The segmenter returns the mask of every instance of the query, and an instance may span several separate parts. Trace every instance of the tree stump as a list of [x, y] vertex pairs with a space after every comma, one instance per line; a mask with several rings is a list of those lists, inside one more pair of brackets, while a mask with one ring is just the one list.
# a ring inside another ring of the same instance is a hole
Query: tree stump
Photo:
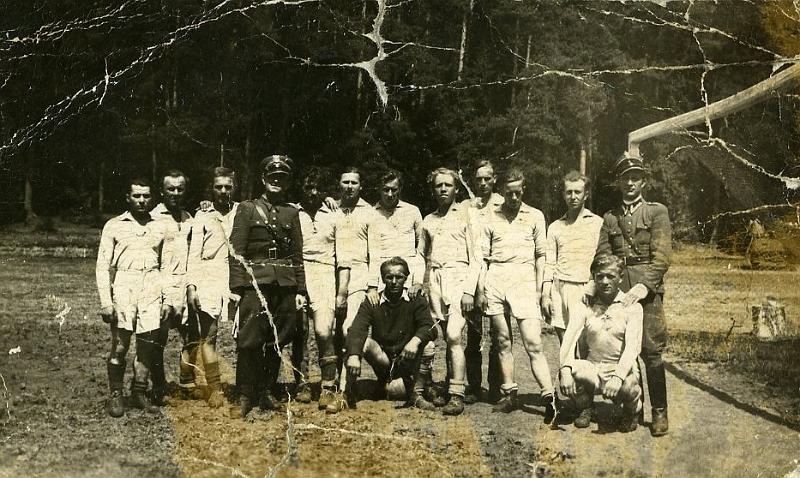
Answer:
[[751, 307], [751, 313], [753, 324], [753, 333], [759, 340], [766, 341], [778, 340], [788, 336], [786, 320], [785, 306], [778, 302], [776, 298], [768, 296], [762, 303]]

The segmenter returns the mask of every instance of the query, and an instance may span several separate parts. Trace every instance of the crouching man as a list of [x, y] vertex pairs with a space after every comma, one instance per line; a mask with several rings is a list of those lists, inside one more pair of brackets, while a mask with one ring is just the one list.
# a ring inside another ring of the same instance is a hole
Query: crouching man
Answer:
[[[626, 306], [621, 302], [625, 294], [619, 290], [623, 269], [623, 261], [616, 256], [603, 254], [596, 257], [591, 266], [591, 273], [595, 282], [596, 292], [588, 307], [568, 324], [560, 352], [560, 385], [562, 393], [574, 399], [581, 415], [573, 422], [577, 428], [587, 428], [591, 423], [593, 395], [601, 394], [607, 399], [622, 405], [622, 415], [618, 425], [620, 431], [629, 432], [636, 429], [638, 416], [641, 410], [639, 372], [636, 359], [642, 348], [643, 309], [639, 302]], [[576, 358], [579, 350], [585, 359]]]
[[421, 380], [419, 367], [423, 349], [427, 343], [436, 339], [437, 331], [430, 314], [427, 301], [421, 294], [411, 299], [404, 287], [410, 271], [407, 262], [398, 256], [381, 263], [380, 272], [385, 288], [381, 294], [378, 305], [372, 305], [369, 300], [362, 303], [349, 330], [346, 340], [347, 361], [346, 366], [348, 373], [353, 379], [361, 373], [361, 358], [364, 357], [376, 373], [378, 385], [383, 391], [388, 383], [396, 378], [402, 378], [406, 391], [411, 391], [407, 401], [408, 405], [427, 410], [434, 410], [435, 406], [423, 397], [424, 380]]

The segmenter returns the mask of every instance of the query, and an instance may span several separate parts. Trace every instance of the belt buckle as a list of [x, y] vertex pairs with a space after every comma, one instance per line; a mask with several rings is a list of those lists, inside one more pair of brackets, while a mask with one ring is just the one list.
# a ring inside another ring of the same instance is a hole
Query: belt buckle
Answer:
[[276, 247], [272, 247], [267, 250], [268, 254], [268, 259], [275, 260], [277, 259], [277, 249]]

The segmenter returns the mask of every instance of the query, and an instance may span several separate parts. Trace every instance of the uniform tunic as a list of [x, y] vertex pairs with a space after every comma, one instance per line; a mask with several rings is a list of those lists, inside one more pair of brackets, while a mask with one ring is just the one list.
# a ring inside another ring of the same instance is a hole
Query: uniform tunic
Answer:
[[[298, 210], [287, 203], [273, 204], [263, 197], [240, 203], [235, 215], [230, 240], [235, 255], [230, 259], [230, 289], [242, 295], [239, 310], [239, 331], [237, 341], [237, 384], [244, 395], [253, 398], [264, 389], [269, 389], [275, 382], [280, 369], [280, 356], [276, 349], [293, 341], [296, 329], [295, 296], [306, 292], [305, 277], [303, 263], [303, 239]], [[266, 300], [271, 321], [264, 311], [261, 296]], [[253, 280], [258, 284], [258, 292], [253, 286]]]
[[148, 332], [159, 328], [162, 291], [159, 267], [165, 232], [161, 224], [151, 219], [143, 226], [128, 211], [109, 220], [103, 228], [96, 263], [96, 280], [102, 308], [109, 308], [113, 306], [118, 320], [117, 327], [138, 333]]
[[644, 285], [648, 291], [647, 297], [640, 301], [644, 311], [644, 335], [642, 347], [642, 356], [646, 363], [659, 365], [661, 361], [661, 354], [667, 342], [667, 333], [662, 304], [664, 289], [664, 276], [669, 267], [672, 248], [671, 226], [667, 209], [663, 204], [640, 200], [629, 206], [621, 205], [607, 212], [604, 216], [596, 254], [613, 254], [625, 260], [626, 264], [620, 289], [626, 292], [638, 283]]

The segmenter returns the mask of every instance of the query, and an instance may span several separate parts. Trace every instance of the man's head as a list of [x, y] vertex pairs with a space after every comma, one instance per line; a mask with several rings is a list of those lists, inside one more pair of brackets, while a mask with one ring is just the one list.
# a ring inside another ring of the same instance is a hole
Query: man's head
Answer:
[[265, 193], [269, 196], [276, 196], [284, 194], [288, 188], [294, 165], [292, 159], [284, 155], [270, 155], [261, 160], [260, 165], [260, 169], [262, 172], [262, 181], [265, 187]]
[[179, 170], [174, 169], [166, 172], [162, 178], [162, 188], [161, 192], [163, 201], [166, 207], [170, 210], [177, 210], [181, 208], [183, 204], [184, 198], [188, 184], [188, 179], [184, 173]]
[[569, 172], [564, 176], [563, 181], [564, 188], [563, 195], [568, 210], [573, 211], [578, 211], [583, 208], [586, 200], [589, 194], [589, 181], [588, 177], [574, 170]]
[[486, 198], [492, 194], [497, 178], [494, 166], [490, 160], [480, 160], [475, 164], [474, 182], [475, 194], [482, 198]]
[[305, 208], [316, 208], [320, 206], [325, 197], [327, 192], [324, 187], [325, 181], [325, 177], [321, 169], [312, 167], [313, 168], [308, 169], [302, 183], [302, 203]]
[[229, 168], [220, 166], [213, 169], [212, 190], [212, 198], [215, 205], [230, 204], [232, 201], [232, 197], [235, 186], [235, 172]]
[[431, 187], [438, 205], [440, 206], [444, 205], [449, 206], [454, 200], [459, 187], [459, 179], [457, 173], [451, 169], [441, 167], [432, 171], [428, 177], [428, 182]]
[[624, 265], [622, 260], [615, 255], [607, 254], [603, 254], [596, 257], [590, 266], [590, 270], [595, 283], [597, 294], [609, 301], [616, 297], [621, 282]]
[[646, 184], [644, 163], [641, 157], [625, 154], [617, 161], [614, 168], [617, 186], [621, 193], [624, 200], [629, 201], [636, 200], [641, 194]]
[[405, 282], [409, 274], [409, 268], [407, 262], [402, 258], [395, 256], [382, 263], [380, 269], [382, 279], [385, 285], [385, 294], [391, 299], [399, 298], [403, 291]]
[[380, 181], [381, 186], [380, 191], [380, 204], [385, 209], [393, 209], [397, 206], [402, 188], [402, 181], [401, 174], [395, 170], [389, 170], [381, 176]]
[[135, 178], [129, 181], [129, 186], [126, 198], [128, 209], [134, 216], [142, 216], [150, 211], [152, 203], [152, 188], [151, 184], [148, 180], [141, 178]]
[[512, 168], [507, 171], [501, 190], [505, 201], [503, 207], [507, 210], [515, 212], [518, 211], [522, 203], [522, 198], [525, 190], [526, 182], [524, 174], [520, 168]]
[[361, 172], [357, 167], [351, 166], [344, 169], [340, 175], [339, 186], [342, 200], [347, 202], [352, 201], [356, 201], [359, 199], [361, 191]]

